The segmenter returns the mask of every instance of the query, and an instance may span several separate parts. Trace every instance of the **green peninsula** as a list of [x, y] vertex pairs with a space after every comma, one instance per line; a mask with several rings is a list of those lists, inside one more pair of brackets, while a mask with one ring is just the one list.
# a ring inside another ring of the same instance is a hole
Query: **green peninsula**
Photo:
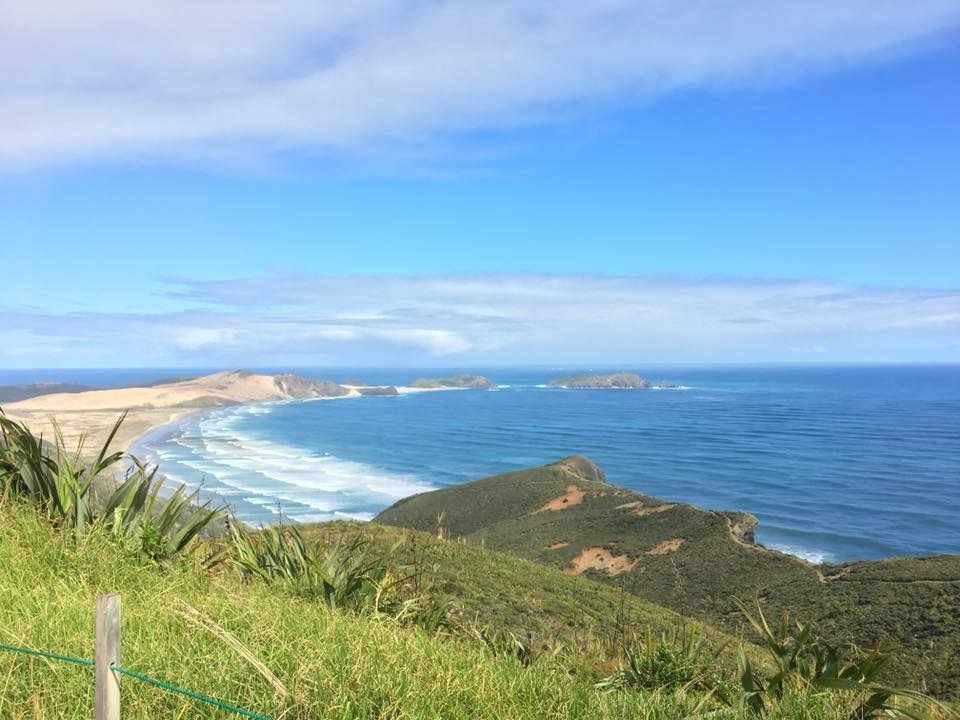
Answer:
[[550, 465], [508, 473], [407, 498], [376, 516], [377, 522], [423, 530], [436, 528], [439, 517], [446, 533], [469, 544], [478, 544], [621, 588], [634, 595], [735, 632], [744, 628], [736, 600], [751, 604], [760, 599], [769, 618], [783, 610], [812, 623], [831, 636], [863, 644], [892, 641], [902, 648], [889, 672], [890, 678], [911, 683], [943, 696], [956, 696], [960, 685], [960, 556], [951, 555], [818, 565], [755, 544], [756, 518], [746, 513], [705, 511], [688, 504], [674, 503], [608, 484], [599, 468], [584, 457], [574, 456]]

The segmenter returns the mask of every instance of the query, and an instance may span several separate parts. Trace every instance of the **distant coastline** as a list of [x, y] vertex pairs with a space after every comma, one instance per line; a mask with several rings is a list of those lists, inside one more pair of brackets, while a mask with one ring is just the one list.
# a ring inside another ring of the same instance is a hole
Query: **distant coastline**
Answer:
[[54, 392], [43, 392], [2, 406], [10, 419], [26, 423], [32, 430], [49, 438], [54, 436], [54, 420], [68, 445], [73, 447], [84, 436], [87, 450], [101, 446], [119, 415], [125, 412], [127, 417], [114, 438], [113, 447], [127, 452], [147, 436], [166, 426], [174, 426], [189, 416], [218, 407], [312, 399], [352, 398], [495, 387], [494, 383], [485, 377], [463, 375], [439, 379], [414, 378], [409, 385], [368, 385], [352, 379], [342, 383], [307, 378], [291, 374], [264, 374], [232, 369], [196, 377], [129, 387], [94, 389], [83, 386], [57, 383], [32, 383], [21, 386], [27, 391], [51, 388]]

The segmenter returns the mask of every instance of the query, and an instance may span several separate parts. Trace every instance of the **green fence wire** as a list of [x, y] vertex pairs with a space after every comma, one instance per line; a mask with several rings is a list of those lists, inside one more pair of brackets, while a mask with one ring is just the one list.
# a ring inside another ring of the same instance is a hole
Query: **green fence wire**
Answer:
[[179, 687], [161, 680], [150, 677], [111, 663], [110, 668], [119, 673], [172, 692], [180, 694], [198, 701], [210, 704], [243, 716], [257, 720], [271, 720], [265, 716], [214, 698]]
[[58, 660], [90, 667], [94, 666], [94, 661], [90, 659], [80, 658], [23, 647], [0, 643], [0, 650], [6, 650], [23, 654], [41, 657]]
[[[256, 720], [271, 720], [268, 717], [206, 695], [189, 690], [111, 663], [110, 668], [118, 673], [161, 688], [168, 691], [180, 694], [197, 701], [206, 703], [237, 714]], [[76, 657], [19, 646], [0, 643], [0, 649], [23, 654], [57, 660], [89, 667], [93, 667], [95, 663], [92, 659]]]

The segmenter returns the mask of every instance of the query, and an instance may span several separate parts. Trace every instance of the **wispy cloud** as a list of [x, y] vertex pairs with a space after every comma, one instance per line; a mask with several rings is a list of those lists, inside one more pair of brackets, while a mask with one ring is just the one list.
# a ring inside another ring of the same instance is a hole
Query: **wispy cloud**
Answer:
[[280, 276], [211, 282], [185, 282], [171, 290], [187, 306], [181, 312], [151, 315], [111, 313], [57, 314], [9, 310], [0, 329], [0, 364], [12, 367], [27, 364], [109, 364], [119, 357], [132, 364], [287, 365], [298, 364], [351, 364], [622, 363], [688, 361], [793, 361], [802, 359], [883, 361], [960, 361], [960, 291], [863, 287], [811, 281], [703, 281], [567, 275], [480, 275], [411, 277], [338, 277]]
[[325, 3], [303, 0], [130, 3], [113, 0], [68, 3], [40, 0], [4, 4], [0, 26], [0, 169], [104, 158], [200, 160], [283, 153], [292, 149], [357, 152], [429, 146], [445, 135], [552, 121], [601, 103], [640, 103], [678, 89], [731, 84], [768, 83], [897, 50], [958, 23], [960, 6], [956, 0], [720, 0], [690, 4], [653, 0], [593, 0], [587, 3], [390, 0]]

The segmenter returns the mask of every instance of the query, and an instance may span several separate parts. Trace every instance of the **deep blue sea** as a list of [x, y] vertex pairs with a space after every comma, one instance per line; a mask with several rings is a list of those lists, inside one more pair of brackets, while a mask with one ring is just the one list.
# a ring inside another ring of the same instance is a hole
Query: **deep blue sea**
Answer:
[[[960, 553], [960, 366], [842, 367], [632, 368], [641, 375], [682, 384], [679, 390], [570, 390], [544, 387], [549, 379], [587, 369], [465, 369], [491, 377], [502, 386], [492, 391], [441, 391], [405, 395], [265, 404], [213, 410], [150, 434], [134, 451], [156, 462], [171, 479], [202, 486], [231, 504], [240, 517], [255, 523], [276, 521], [278, 516], [305, 521], [347, 516], [367, 519], [402, 496], [581, 453], [594, 460], [614, 483], [667, 499], [693, 503], [705, 508], [746, 510], [760, 518], [757, 542], [817, 561], [839, 561], [911, 554]], [[438, 375], [437, 371], [300, 369], [299, 374], [342, 381], [358, 375], [369, 384], [402, 384], [419, 375]], [[187, 373], [183, 371], [87, 371], [50, 373], [52, 379], [112, 385]], [[22, 382], [40, 378], [15, 376], [0, 373], [0, 382]]]

